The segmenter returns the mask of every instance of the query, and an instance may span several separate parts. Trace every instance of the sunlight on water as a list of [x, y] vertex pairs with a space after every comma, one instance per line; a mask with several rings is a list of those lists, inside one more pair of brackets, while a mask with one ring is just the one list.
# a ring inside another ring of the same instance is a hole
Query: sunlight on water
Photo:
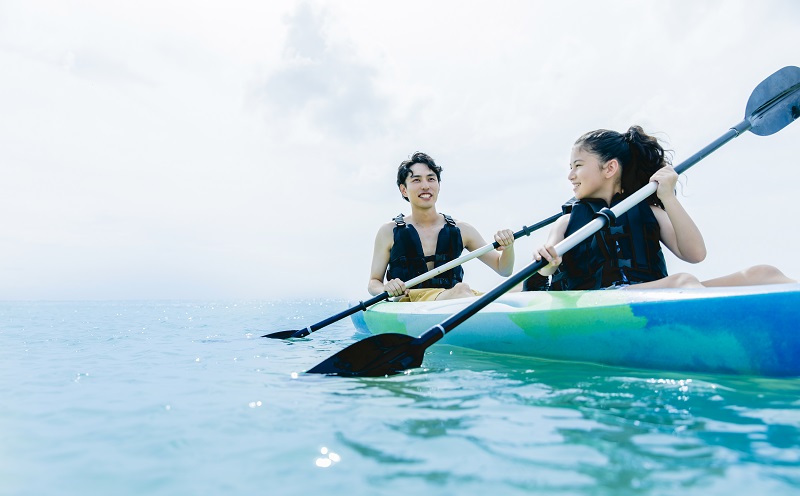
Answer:
[[331, 467], [335, 463], [341, 461], [341, 457], [335, 452], [329, 451], [327, 447], [322, 447], [320, 453], [325, 456], [316, 459], [315, 463], [317, 467], [323, 468], [327, 468]]

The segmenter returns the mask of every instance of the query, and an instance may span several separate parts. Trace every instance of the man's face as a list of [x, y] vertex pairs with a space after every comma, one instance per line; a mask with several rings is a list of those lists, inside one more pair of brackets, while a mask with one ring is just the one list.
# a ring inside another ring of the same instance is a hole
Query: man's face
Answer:
[[422, 207], [429, 207], [435, 205], [439, 195], [440, 184], [434, 171], [430, 169], [427, 165], [416, 163], [411, 166], [411, 172], [406, 179], [405, 183], [399, 186], [401, 192], [412, 204]]

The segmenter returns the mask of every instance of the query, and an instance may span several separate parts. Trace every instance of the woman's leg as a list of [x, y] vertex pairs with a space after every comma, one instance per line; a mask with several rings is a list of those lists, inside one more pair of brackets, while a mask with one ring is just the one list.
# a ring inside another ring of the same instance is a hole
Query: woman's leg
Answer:
[[704, 285], [694, 276], [687, 273], [677, 273], [658, 280], [645, 283], [640, 283], [626, 287], [630, 289], [648, 289], [671, 288], [700, 288]]
[[754, 285], [792, 283], [798, 282], [785, 276], [780, 270], [773, 266], [767, 265], [756, 265], [729, 275], [705, 281], [702, 284], [707, 287], [741, 286]]

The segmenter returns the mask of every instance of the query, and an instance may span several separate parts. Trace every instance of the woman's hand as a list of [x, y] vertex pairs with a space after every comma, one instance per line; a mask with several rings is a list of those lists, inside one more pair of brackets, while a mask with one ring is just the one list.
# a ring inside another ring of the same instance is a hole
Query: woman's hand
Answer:
[[666, 165], [654, 173], [650, 178], [650, 182], [657, 182], [658, 186], [656, 193], [659, 199], [663, 201], [672, 197], [674, 197], [678, 176], [674, 169], [671, 165]]
[[551, 245], [545, 245], [533, 254], [533, 258], [537, 261], [544, 259], [550, 263], [538, 271], [539, 274], [543, 276], [550, 276], [555, 272], [562, 261], [562, 258], [557, 255], [555, 248]]

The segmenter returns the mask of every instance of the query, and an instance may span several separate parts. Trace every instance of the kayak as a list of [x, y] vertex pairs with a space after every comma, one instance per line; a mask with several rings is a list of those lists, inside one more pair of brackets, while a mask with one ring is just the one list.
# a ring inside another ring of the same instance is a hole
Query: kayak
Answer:
[[[523, 292], [505, 294], [447, 333], [438, 343], [486, 352], [557, 360], [587, 362], [606, 365], [660, 370], [784, 377], [800, 376], [800, 283], [723, 288], [577, 291]], [[357, 330], [371, 334], [398, 333], [417, 336], [474, 302], [476, 298], [410, 303], [382, 302], [351, 316]]]

